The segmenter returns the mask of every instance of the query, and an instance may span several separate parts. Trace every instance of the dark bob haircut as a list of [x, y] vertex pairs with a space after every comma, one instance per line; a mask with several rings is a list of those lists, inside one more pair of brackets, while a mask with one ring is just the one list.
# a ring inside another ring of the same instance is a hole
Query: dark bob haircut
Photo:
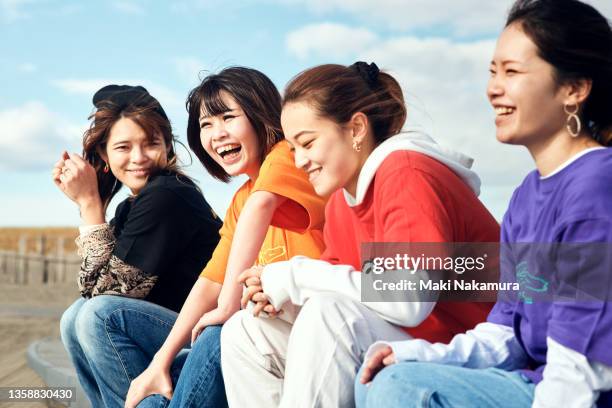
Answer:
[[281, 97], [275, 85], [266, 75], [254, 69], [236, 66], [226, 68], [217, 74], [206, 76], [197, 87], [190, 91], [186, 103], [186, 107], [189, 115], [188, 119], [187, 136], [189, 146], [209, 173], [215, 178], [227, 183], [231, 177], [220, 165], [211, 158], [202, 146], [200, 135], [200, 115], [213, 116], [222, 114], [230, 110], [223, 101], [221, 93], [225, 92], [235, 99], [242, 109], [256, 132], [259, 144], [259, 159], [261, 163], [274, 145], [284, 137], [280, 123], [281, 103]]

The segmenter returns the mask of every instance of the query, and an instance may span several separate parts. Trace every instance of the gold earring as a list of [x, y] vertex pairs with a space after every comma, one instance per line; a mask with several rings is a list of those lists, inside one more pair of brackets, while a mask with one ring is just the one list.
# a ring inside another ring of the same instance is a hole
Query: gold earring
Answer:
[[109, 168], [108, 163], [106, 163], [103, 169], [104, 174], [105, 173], [108, 173], [110, 169]]
[[[564, 104], [563, 108], [565, 112], [568, 116], [566, 120], [566, 128], [569, 134], [573, 137], [578, 137], [581, 131], [581, 122], [579, 117], [577, 113], [579, 109], [579, 104], [572, 105], [568, 104]], [[570, 110], [570, 106], [575, 106], [575, 110]], [[572, 128], [572, 121], [574, 121], [575, 126]], [[576, 128], [574, 132], [574, 127]]]
[[353, 141], [352, 147], [356, 152], [360, 152], [361, 150], [361, 145], [357, 140]]

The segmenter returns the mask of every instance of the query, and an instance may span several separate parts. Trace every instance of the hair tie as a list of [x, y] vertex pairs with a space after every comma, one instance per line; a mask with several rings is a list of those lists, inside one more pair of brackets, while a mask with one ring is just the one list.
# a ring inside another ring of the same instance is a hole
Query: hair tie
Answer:
[[359, 61], [349, 66], [358, 73], [364, 80], [370, 88], [374, 88], [377, 84], [379, 73], [380, 71], [376, 64], [373, 62], [369, 64], [363, 61]]

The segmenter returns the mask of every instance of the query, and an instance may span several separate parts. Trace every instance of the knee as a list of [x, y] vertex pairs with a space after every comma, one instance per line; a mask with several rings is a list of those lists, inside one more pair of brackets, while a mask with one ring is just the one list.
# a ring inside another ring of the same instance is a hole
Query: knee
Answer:
[[61, 317], [60, 324], [60, 332], [61, 338], [66, 347], [69, 348], [78, 341], [76, 334], [76, 323], [77, 317], [83, 305], [87, 300], [83, 298], [80, 298], [65, 310]]
[[406, 376], [406, 372], [401, 365], [394, 364], [385, 368], [377, 374], [369, 386], [365, 406], [375, 406], [379, 404], [390, 407], [400, 407], [408, 400], [416, 399], [416, 391], [412, 392], [411, 389], [414, 385], [411, 381], [411, 375]]
[[352, 300], [340, 296], [326, 295], [317, 295], [308, 299], [300, 311], [295, 323], [295, 325], [305, 325], [312, 328], [320, 326], [335, 329], [343, 327], [347, 324], [352, 324], [352, 316], [356, 315], [350, 311], [354, 306]]
[[206, 327], [198, 337], [192, 348], [190, 355], [207, 356], [210, 358], [216, 357], [217, 361], [219, 359], [220, 353], [221, 336], [222, 326], [218, 325]]
[[170, 400], [159, 394], [151, 394], [143, 399], [137, 406], [137, 408], [165, 408], [170, 404]]
[[428, 401], [436, 391], [436, 383], [440, 381], [436, 377], [437, 366], [431, 364], [414, 362], [416, 363], [406, 363], [394, 364], [385, 368], [377, 374], [369, 387], [367, 398], [367, 406], [377, 406], [380, 404], [391, 407], [403, 407], [419, 401]]
[[[243, 319], [251, 317], [250, 312], [246, 310], [241, 310], [233, 315], [232, 317], [223, 324], [220, 334], [220, 344], [222, 349], [234, 348], [240, 345], [246, 333], [244, 328]], [[225, 356], [227, 353], [223, 353]]]
[[88, 343], [97, 339], [103, 338], [104, 334], [106, 321], [108, 317], [117, 307], [117, 296], [105, 295], [92, 298], [88, 300], [83, 305], [75, 320], [75, 334], [81, 344], [86, 348]]

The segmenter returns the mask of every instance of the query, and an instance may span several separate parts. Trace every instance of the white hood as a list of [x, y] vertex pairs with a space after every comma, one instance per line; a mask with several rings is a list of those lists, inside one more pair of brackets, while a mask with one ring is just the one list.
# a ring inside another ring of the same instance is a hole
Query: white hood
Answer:
[[352, 197], [348, 191], [343, 190], [347, 204], [352, 207], [361, 204], [372, 180], [381, 163], [393, 152], [403, 150], [409, 150], [424, 154], [442, 163], [448, 167], [462, 179], [474, 192], [478, 197], [480, 190], [481, 180], [474, 171], [470, 169], [473, 163], [473, 159], [461, 153], [437, 144], [429, 135], [417, 130], [407, 130], [389, 138], [374, 149], [364, 164], [359, 175], [356, 192], [356, 197]]

